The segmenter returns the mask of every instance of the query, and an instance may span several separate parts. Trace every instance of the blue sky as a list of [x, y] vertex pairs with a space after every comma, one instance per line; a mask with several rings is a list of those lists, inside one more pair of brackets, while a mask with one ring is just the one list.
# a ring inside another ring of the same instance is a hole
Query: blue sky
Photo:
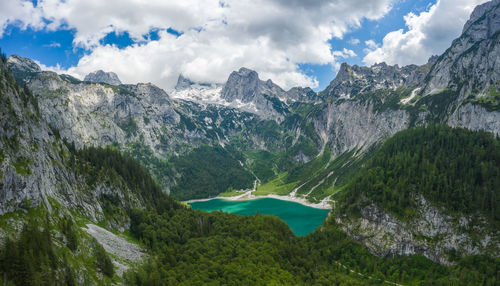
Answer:
[[[180, 73], [198, 81], [211, 82], [223, 82], [230, 72], [244, 66], [257, 70], [263, 80], [269, 78], [286, 88], [298, 85], [309, 85], [318, 90], [324, 89], [334, 77], [341, 62], [366, 66], [381, 61], [395, 64], [424, 63], [431, 54], [441, 53], [460, 32], [472, 9], [480, 0], [413, 0], [374, 0], [369, 5], [362, 1], [347, 1], [343, 3], [324, 1], [287, 1], [283, 4], [278, 0], [244, 1], [218, 1], [185, 0], [190, 5], [184, 6], [170, 3], [159, 6], [137, 5], [137, 1], [108, 1], [100, 6], [77, 0], [55, 0], [35, 1], [13, 0], [0, 4], [0, 47], [6, 55], [17, 54], [34, 59], [47, 68], [81, 77], [96, 69], [111, 70], [117, 73], [124, 82], [152, 82], [166, 89], [171, 88]], [[447, 39], [431, 39], [429, 31], [444, 29]], [[117, 13], [115, 7], [118, 2], [123, 9]]]

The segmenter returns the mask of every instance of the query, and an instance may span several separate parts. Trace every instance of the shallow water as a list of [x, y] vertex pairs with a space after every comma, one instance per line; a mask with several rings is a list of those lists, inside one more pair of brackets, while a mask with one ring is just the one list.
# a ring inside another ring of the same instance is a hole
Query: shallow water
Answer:
[[260, 214], [265, 214], [277, 216], [287, 223], [295, 234], [299, 236], [303, 236], [313, 231], [322, 224], [327, 215], [330, 210], [324, 209], [319, 209], [310, 207], [294, 202], [270, 198], [264, 198], [260, 199], [243, 201], [233, 201], [218, 199], [189, 203], [193, 209], [199, 209], [203, 211], [209, 211], [220, 210], [227, 212], [243, 215], [253, 215], [257, 212]]

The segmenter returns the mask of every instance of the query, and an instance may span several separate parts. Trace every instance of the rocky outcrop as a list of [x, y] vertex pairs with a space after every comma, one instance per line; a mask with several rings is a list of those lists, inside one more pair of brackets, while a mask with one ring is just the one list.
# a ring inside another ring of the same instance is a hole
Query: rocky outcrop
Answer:
[[493, 133], [500, 136], [500, 112], [488, 112], [483, 106], [476, 104], [468, 103], [461, 106], [454, 111], [448, 119], [447, 123], [449, 126], [466, 128], [472, 130], [482, 130]]
[[118, 85], [122, 84], [117, 75], [113, 72], [105, 72], [101, 70], [100, 70], [93, 72], [85, 76], [84, 81], [94, 82], [99, 83], [104, 83], [112, 85]]
[[215, 105], [230, 106], [231, 104], [223, 99], [221, 97], [222, 84], [217, 84], [201, 83], [195, 82], [187, 78], [180, 74], [177, 83], [174, 89], [171, 94], [172, 98], [188, 101], [196, 102], [197, 104], [206, 105], [213, 104]]
[[483, 217], [479, 214], [467, 217], [458, 217], [445, 214], [442, 210], [428, 203], [421, 195], [416, 198], [419, 204], [416, 216], [405, 220], [399, 219], [385, 212], [373, 204], [367, 206], [361, 209], [361, 218], [350, 218], [337, 215], [336, 220], [346, 232], [365, 245], [373, 252], [380, 256], [407, 255], [423, 255], [436, 262], [447, 265], [451, 264], [450, 255], [458, 253], [465, 256], [487, 253], [493, 256], [500, 256], [500, 250], [499, 231], [491, 228]]
[[17, 67], [17, 70], [27, 72], [34, 72], [32, 73], [40, 72], [42, 71], [38, 64], [37, 64], [33, 61], [27, 58], [21, 57], [18, 55], [13, 55], [8, 58], [8, 66], [10, 67], [14, 65]]

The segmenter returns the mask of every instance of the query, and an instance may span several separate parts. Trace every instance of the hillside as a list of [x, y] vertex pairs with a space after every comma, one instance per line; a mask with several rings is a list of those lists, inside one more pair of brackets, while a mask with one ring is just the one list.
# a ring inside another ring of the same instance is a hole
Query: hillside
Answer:
[[474, 132], [458, 128], [453, 129], [445, 126], [429, 126], [405, 130], [388, 139], [377, 151], [338, 197], [336, 212], [336, 220], [344, 229], [379, 255], [402, 254], [422, 254], [437, 262], [448, 264], [458, 257], [483, 253], [498, 257], [500, 249], [499, 232], [499, 183], [500, 141], [491, 134], [482, 131]]

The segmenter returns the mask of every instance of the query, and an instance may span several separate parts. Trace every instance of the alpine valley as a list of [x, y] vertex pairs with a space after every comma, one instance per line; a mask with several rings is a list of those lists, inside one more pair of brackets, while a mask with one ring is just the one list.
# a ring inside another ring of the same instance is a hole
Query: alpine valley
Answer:
[[[271, 80], [263, 81], [255, 71], [243, 67], [231, 73], [224, 84], [200, 83], [180, 75], [175, 90], [165, 91], [151, 83], [123, 84], [114, 72], [95, 71], [82, 79], [41, 69], [33, 60], [14, 55], [0, 59], [0, 284], [5, 285], [311, 285], [500, 285], [500, 0], [494, 0], [476, 7], [461, 34], [442, 55], [431, 57], [427, 64], [398, 67], [381, 63], [368, 67], [344, 64], [328, 87], [319, 93], [299, 86], [286, 91]], [[184, 201], [220, 197], [233, 200], [273, 197], [331, 210], [323, 224], [307, 236], [295, 236], [288, 225], [276, 217], [259, 214], [244, 216], [217, 211], [209, 213], [191, 209]]]

